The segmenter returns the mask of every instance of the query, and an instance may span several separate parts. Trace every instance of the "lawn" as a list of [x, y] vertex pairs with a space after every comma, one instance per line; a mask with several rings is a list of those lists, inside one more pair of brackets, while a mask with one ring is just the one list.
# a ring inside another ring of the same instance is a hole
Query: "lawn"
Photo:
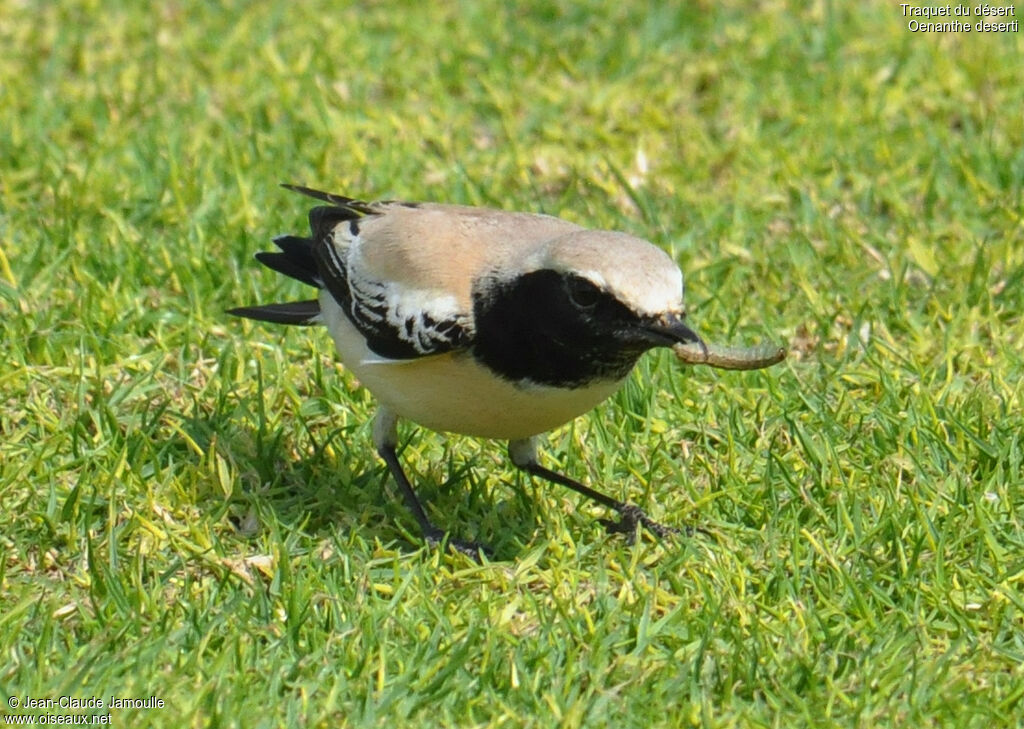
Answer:
[[[639, 3], [127, 2], [0, 0], [0, 691], [4, 717], [87, 713], [123, 727], [800, 727], [1008, 727], [1024, 716], [1024, 186], [1024, 37], [1019, 33], [912, 32], [898, 2]], [[661, 542], [606, 537], [597, 521], [606, 514], [565, 490], [519, 475], [500, 444], [403, 429], [403, 458], [437, 522], [496, 551], [486, 564], [425, 548], [368, 438], [373, 401], [338, 363], [326, 331], [272, 327], [225, 316], [231, 306], [309, 296], [303, 286], [262, 268], [251, 258], [277, 233], [303, 231], [309, 202], [277, 186], [292, 181], [355, 196], [454, 202], [557, 214], [588, 226], [624, 230], [662, 245], [686, 271], [691, 324], [712, 342], [781, 341], [791, 349], [783, 365], [740, 374], [683, 366], [667, 352], [648, 354], [619, 395], [546, 439], [545, 462], [693, 533]], [[105, 708], [61, 708], [60, 697], [101, 698]]]

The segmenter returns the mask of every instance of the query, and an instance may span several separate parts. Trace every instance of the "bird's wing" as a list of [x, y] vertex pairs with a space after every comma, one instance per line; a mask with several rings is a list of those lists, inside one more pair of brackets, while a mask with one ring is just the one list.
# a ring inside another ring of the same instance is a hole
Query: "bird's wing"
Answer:
[[493, 275], [541, 243], [580, 227], [551, 216], [450, 205], [390, 201], [370, 203], [305, 188], [285, 186], [330, 204], [314, 208], [310, 213], [313, 247], [321, 281], [363, 336], [372, 352], [389, 359], [411, 359], [467, 348], [473, 339], [473, 285], [482, 277]]
[[327, 194], [317, 195], [333, 205], [315, 208], [310, 214], [314, 254], [324, 286], [366, 341], [369, 349], [386, 360], [408, 360], [447, 352], [466, 347], [472, 335], [471, 313], [459, 308], [453, 300], [439, 292], [417, 286], [416, 282], [381, 275], [368, 266], [362, 253], [364, 248], [374, 246], [374, 236], [366, 237], [363, 227], [375, 220], [387, 216], [390, 203], [365, 203]]

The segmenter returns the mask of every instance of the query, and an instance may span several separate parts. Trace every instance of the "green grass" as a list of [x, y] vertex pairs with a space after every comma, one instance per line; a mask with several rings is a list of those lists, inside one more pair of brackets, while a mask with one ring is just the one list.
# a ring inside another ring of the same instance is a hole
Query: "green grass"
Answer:
[[[1024, 96], [1021, 34], [912, 34], [894, 3], [700, 2], [651, 12], [640, 2], [500, 3], [117, 3], [0, 0], [0, 628], [0, 692], [7, 697], [160, 697], [164, 709], [111, 709], [114, 726], [1004, 727], [1024, 715], [1024, 321]], [[548, 463], [642, 505], [658, 520], [707, 532], [666, 544], [605, 539], [594, 508], [562, 490], [517, 476], [499, 444], [408, 431], [403, 456], [438, 522], [495, 546], [497, 560], [483, 566], [425, 549], [367, 440], [372, 401], [338, 365], [325, 332], [274, 328], [226, 318], [224, 308], [307, 293], [251, 260], [275, 233], [302, 230], [307, 202], [275, 186], [285, 180], [350, 194], [469, 203], [555, 213], [591, 226], [625, 229], [665, 246], [686, 270], [692, 323], [713, 342], [788, 341], [793, 353], [784, 365], [756, 374], [683, 369], [666, 353], [647, 357], [619, 396], [548, 438]]]

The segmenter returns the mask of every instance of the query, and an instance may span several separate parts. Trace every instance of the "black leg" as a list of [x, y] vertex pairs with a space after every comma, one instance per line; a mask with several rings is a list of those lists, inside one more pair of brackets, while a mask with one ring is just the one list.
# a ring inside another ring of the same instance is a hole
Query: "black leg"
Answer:
[[[418, 523], [427, 543], [432, 546], [437, 546], [445, 543], [445, 533], [435, 526], [428, 518], [422, 504], [416, 495], [399, 461], [395, 447], [389, 444], [380, 444], [378, 448], [378, 453], [387, 465], [392, 475], [399, 486], [406, 504]], [[475, 560], [479, 560], [481, 552], [488, 555], [488, 550], [482, 545], [472, 542], [467, 542], [448, 538], [447, 543], [450, 548]]]
[[658, 537], [663, 538], [679, 533], [678, 529], [663, 525], [649, 518], [641, 508], [631, 503], [616, 500], [564, 475], [560, 474], [531, 461], [516, 464], [531, 474], [564, 486], [590, 499], [619, 513], [620, 517], [618, 521], [607, 519], [599, 520], [609, 533], [624, 533], [631, 544], [635, 539], [638, 526], [643, 526]]

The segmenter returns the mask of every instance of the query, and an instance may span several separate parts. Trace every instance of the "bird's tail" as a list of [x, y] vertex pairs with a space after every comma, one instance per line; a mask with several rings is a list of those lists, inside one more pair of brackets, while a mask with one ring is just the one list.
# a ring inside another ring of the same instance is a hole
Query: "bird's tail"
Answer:
[[[339, 223], [348, 221], [353, 223], [362, 216], [373, 214], [374, 210], [370, 204], [350, 198], [296, 185], [284, 184], [286, 189], [320, 200], [330, 204], [314, 207], [309, 214], [311, 237], [284, 235], [273, 238], [280, 251], [256, 253], [256, 258], [266, 266], [280, 273], [320, 289], [326, 287], [316, 259], [315, 246], [332, 235], [334, 229]], [[320, 309], [317, 299], [299, 302], [270, 304], [229, 309], [228, 314], [269, 322], [297, 325], [310, 325], [320, 323]]]
[[[257, 252], [256, 258], [269, 268], [317, 288], [323, 288], [323, 282], [320, 277], [313, 252], [313, 239], [283, 234], [273, 239], [280, 252]], [[314, 299], [299, 302], [279, 303], [234, 308], [227, 311], [228, 314], [267, 322], [296, 325], [311, 325], [319, 323], [320, 317], [319, 301]]]

